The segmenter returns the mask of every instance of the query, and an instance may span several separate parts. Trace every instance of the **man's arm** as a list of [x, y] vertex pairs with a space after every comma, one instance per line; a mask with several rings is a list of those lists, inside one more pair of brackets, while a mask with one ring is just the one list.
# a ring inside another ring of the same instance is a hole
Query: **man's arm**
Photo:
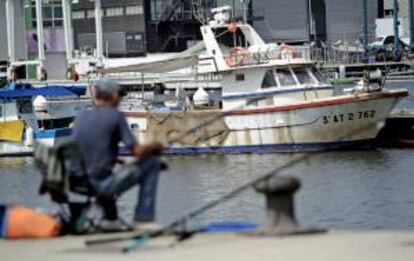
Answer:
[[161, 143], [156, 142], [146, 145], [139, 145], [138, 143], [134, 144], [131, 150], [133, 155], [137, 158], [140, 159], [144, 159], [150, 156], [155, 155], [159, 156], [161, 154], [163, 147]]

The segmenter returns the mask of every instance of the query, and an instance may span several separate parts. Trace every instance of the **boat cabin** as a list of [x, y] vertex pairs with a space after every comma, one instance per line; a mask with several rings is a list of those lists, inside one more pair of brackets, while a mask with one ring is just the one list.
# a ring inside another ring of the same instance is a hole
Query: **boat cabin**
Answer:
[[330, 96], [334, 93], [332, 87], [310, 60], [308, 47], [295, 47], [286, 45], [268, 44], [258, 35], [254, 28], [247, 24], [231, 22], [215, 22], [201, 27], [201, 31], [205, 45], [206, 53], [199, 56], [198, 73], [203, 74], [221, 74], [223, 108], [232, 108], [236, 106], [241, 106], [252, 98], [266, 98], [263, 105], [261, 101], [256, 106], [270, 105], [293, 102], [299, 100], [308, 100]]
[[34, 126], [32, 126], [34, 128], [38, 126], [37, 124], [36, 117], [34, 114], [32, 103], [31, 99], [24, 98], [20, 99], [11, 99], [13, 100], [5, 99], [0, 99], [0, 122], [6, 122], [22, 120], [26, 121]]

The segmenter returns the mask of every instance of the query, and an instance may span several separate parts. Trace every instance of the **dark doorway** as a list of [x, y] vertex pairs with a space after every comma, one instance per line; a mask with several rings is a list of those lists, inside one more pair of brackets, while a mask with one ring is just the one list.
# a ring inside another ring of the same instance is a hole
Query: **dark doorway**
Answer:
[[325, 41], [327, 38], [326, 12], [326, 9], [325, 0], [310, 0], [311, 9], [312, 17], [311, 21], [313, 29], [311, 32], [311, 39], [313, 42], [316, 38], [316, 41]]
[[384, 18], [385, 11], [384, 0], [378, 0], [378, 18]]

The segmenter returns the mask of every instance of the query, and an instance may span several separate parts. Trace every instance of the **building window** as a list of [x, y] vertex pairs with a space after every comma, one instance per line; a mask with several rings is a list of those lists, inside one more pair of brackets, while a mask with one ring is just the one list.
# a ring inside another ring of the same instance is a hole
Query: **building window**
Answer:
[[105, 10], [105, 14], [107, 17], [122, 16], [123, 14], [123, 8], [121, 7], [112, 7], [110, 8], [106, 8]]
[[73, 11], [72, 14], [72, 18], [75, 19], [85, 19], [85, 12], [83, 11]]
[[[61, 2], [60, 0], [51, 0], [47, 1], [44, 1], [42, 6], [43, 22], [43, 26], [46, 27], [62, 27], [63, 25], [63, 13], [62, 9]], [[32, 1], [31, 4], [26, 7], [31, 9], [30, 11], [32, 15], [31, 16], [31, 24], [34, 28], [37, 25], [36, 20], [36, 14], [35, 1]]]
[[95, 10], [91, 9], [92, 10], [87, 10], [86, 17], [89, 18], [95, 18]]
[[125, 7], [125, 11], [126, 15], [132, 15], [143, 14], [143, 9], [142, 5], [135, 5], [133, 6], [127, 6]]

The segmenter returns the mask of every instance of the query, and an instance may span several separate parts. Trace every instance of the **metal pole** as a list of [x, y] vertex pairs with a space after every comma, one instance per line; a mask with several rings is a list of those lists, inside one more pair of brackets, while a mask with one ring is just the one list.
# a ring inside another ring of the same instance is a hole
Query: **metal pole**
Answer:
[[[308, 31], [309, 29], [309, 43], [311, 43], [311, 35], [314, 34], [316, 36], [315, 30], [313, 22], [314, 18], [313, 19], [312, 8], [312, 0], [308, 0], [308, 14], [309, 26]], [[315, 42], [316, 44], [316, 41]]]
[[15, 55], [15, 40], [14, 27], [15, 17], [14, 4], [14, 0], [6, 0], [5, 4], [6, 16], [7, 36], [7, 40], [8, 56], [9, 62], [14, 62], [16, 58]]
[[144, 75], [142, 71], [141, 73], [141, 93], [142, 103], [144, 100], [144, 94], [145, 90]]
[[44, 40], [43, 22], [42, 5], [42, 0], [36, 0], [36, 14], [37, 34], [38, 53], [38, 57], [39, 65], [37, 69], [37, 73], [39, 80], [41, 76], [41, 70], [43, 67], [43, 63], [45, 59]]
[[414, 49], [414, 0], [409, 0], [409, 11], [410, 29], [410, 48], [412, 52]]
[[243, 17], [244, 23], [246, 23], [247, 25], [248, 21], [248, 8], [250, 0], [242, 0], [243, 6]]
[[369, 31], [368, 26], [368, 0], [363, 0], [363, 4], [364, 20], [364, 46], [366, 53], [368, 49], [369, 39], [369, 35], [368, 37]]
[[100, 63], [102, 63], [103, 54], [103, 50], [102, 25], [102, 17], [101, 0], [95, 0], [95, 19], [96, 39], [97, 57]]
[[66, 54], [67, 62], [68, 62], [72, 59], [73, 51], [73, 40], [72, 29], [71, 8], [71, 0], [62, 0], [63, 21], [64, 25], [65, 40]]
[[394, 30], [394, 37], [393, 56], [395, 62], [397, 59], [397, 55], [399, 47], [399, 19], [398, 21], [399, 15], [399, 7], [398, 0], [393, 0], [393, 12]]

